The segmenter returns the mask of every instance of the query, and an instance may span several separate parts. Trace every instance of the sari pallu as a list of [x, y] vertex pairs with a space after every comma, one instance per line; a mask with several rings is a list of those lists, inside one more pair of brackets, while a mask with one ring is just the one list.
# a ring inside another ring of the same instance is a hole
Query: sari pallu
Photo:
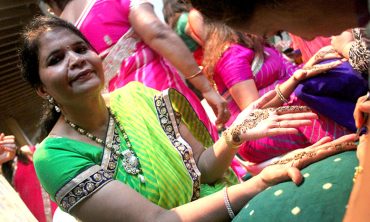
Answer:
[[[133, 149], [140, 160], [141, 168], [146, 181], [142, 184], [137, 176], [126, 173], [123, 168], [119, 157], [109, 150], [66, 138], [56, 138], [50, 137], [45, 140], [35, 154], [35, 165], [42, 184], [63, 210], [69, 211], [78, 203], [98, 190], [106, 184], [113, 180], [118, 180], [130, 186], [146, 198], [156, 204], [167, 209], [181, 205], [218, 190], [227, 185], [237, 183], [236, 177], [231, 170], [227, 171], [226, 176], [213, 186], [200, 184], [200, 174], [193, 157], [191, 148], [181, 136], [178, 130], [178, 125], [181, 121], [188, 126], [198, 126], [189, 130], [207, 147], [212, 145], [213, 141], [203, 124], [196, 117], [196, 113], [192, 112], [186, 100], [174, 90], [170, 90], [158, 95], [157, 91], [145, 87], [138, 83], [133, 82], [111, 94], [111, 109], [120, 123], [124, 128], [131, 142]], [[114, 132], [114, 125], [108, 131], [107, 142], [116, 145], [118, 140], [125, 141], [119, 131]], [[127, 149], [125, 142], [118, 144], [120, 151]], [[186, 115], [181, 114], [184, 110]]]

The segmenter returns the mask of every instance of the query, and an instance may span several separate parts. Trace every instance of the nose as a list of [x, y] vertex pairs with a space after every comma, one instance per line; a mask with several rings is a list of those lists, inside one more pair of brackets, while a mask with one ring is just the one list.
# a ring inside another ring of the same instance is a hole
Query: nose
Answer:
[[72, 51], [69, 51], [69, 68], [73, 69], [76, 68], [82, 67], [85, 63], [85, 59], [83, 55], [77, 53]]

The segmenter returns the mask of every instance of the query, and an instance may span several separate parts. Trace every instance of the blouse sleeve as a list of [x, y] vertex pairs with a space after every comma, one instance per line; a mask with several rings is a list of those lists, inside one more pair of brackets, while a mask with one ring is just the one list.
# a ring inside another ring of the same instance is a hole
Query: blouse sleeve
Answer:
[[249, 49], [239, 45], [233, 45], [228, 48], [223, 54], [219, 61], [217, 62], [215, 70], [215, 74], [219, 76], [222, 81], [223, 81], [227, 88], [231, 88], [234, 85], [238, 83], [246, 80], [253, 79], [253, 75], [251, 67], [251, 62], [254, 56], [254, 52]]
[[359, 72], [362, 73], [366, 73], [368, 69], [368, 63], [370, 56], [370, 52], [367, 48], [367, 43], [370, 41], [364, 35], [362, 31], [364, 30], [357, 28], [353, 30], [353, 34], [355, 41], [353, 45], [351, 47], [349, 51], [349, 61], [353, 68]]
[[78, 142], [64, 138], [52, 138], [43, 142], [34, 154], [34, 163], [36, 172], [42, 186], [49, 194], [51, 199], [57, 203], [63, 211], [68, 211], [82, 200], [89, 196], [107, 183], [112, 180], [113, 174], [110, 174], [99, 165], [101, 160], [102, 150], [101, 148], [80, 142]]

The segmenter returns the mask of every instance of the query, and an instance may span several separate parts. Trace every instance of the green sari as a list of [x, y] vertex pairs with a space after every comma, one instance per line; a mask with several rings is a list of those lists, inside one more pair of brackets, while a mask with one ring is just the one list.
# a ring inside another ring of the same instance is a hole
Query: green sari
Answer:
[[[136, 82], [132, 82], [126, 86], [110, 94], [110, 107], [117, 119], [124, 128], [131, 142], [133, 149], [140, 160], [141, 169], [146, 181], [145, 183], [141, 183], [137, 175], [128, 174], [122, 166], [120, 157], [109, 150], [67, 138], [55, 137], [48, 137], [41, 143], [34, 156], [35, 168], [41, 183], [50, 196], [64, 211], [69, 211], [77, 204], [111, 181], [118, 180], [126, 184], [157, 205], [169, 209], [186, 203], [219, 190], [226, 185], [237, 184], [237, 178], [230, 169], [225, 174], [224, 178], [214, 185], [200, 184], [200, 178], [201, 174], [196, 165], [191, 148], [179, 133], [179, 126], [180, 122], [184, 123], [196, 138], [206, 147], [210, 147], [214, 143], [203, 124], [199, 120], [186, 99], [172, 88], [161, 93]], [[115, 125], [109, 127], [106, 140], [114, 146], [119, 146], [120, 151], [125, 151], [127, 147], [121, 133]]]

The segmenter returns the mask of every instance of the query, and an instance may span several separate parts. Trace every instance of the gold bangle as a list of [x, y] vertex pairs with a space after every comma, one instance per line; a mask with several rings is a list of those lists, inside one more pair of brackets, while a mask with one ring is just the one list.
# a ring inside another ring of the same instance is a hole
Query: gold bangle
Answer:
[[288, 103], [289, 102], [284, 96], [281, 92], [279, 88], [280, 85], [278, 83], [275, 88], [275, 90], [280, 99], [283, 103]]
[[194, 78], [198, 76], [199, 75], [201, 75], [203, 70], [203, 66], [199, 66], [199, 70], [194, 74], [188, 77], [185, 77], [186, 80], [189, 80]]

